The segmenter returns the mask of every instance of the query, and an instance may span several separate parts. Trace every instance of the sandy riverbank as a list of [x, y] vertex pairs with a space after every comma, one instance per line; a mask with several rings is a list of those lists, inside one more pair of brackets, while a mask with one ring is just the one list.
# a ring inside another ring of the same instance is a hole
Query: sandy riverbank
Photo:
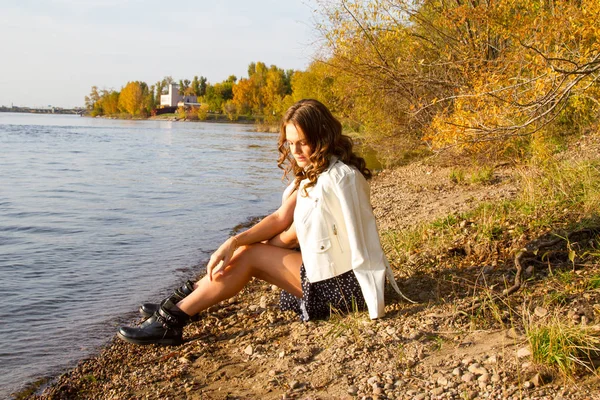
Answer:
[[[552, 382], [530, 362], [525, 339], [521, 330], [505, 326], [490, 326], [484, 329], [475, 323], [479, 314], [467, 310], [473, 302], [476, 283], [484, 276], [484, 266], [457, 269], [446, 265], [428, 275], [411, 276], [407, 271], [396, 271], [400, 288], [418, 304], [410, 304], [389, 293], [386, 318], [372, 322], [362, 313], [302, 324], [293, 313], [283, 313], [277, 309], [278, 289], [256, 281], [236, 297], [203, 313], [202, 319], [186, 328], [187, 343], [177, 347], [135, 346], [114, 339], [97, 356], [79, 363], [77, 367], [60, 377], [41, 394], [29, 397], [41, 399], [183, 399], [319, 399], [360, 398], [365, 399], [592, 398], [591, 383], [583, 380], [575, 384], [556, 379]], [[372, 200], [382, 233], [391, 228], [404, 228], [474, 208], [483, 201], [492, 202], [514, 198], [518, 190], [512, 169], [496, 168], [494, 181], [487, 185], [457, 185], [448, 179], [452, 168], [419, 162], [409, 166], [382, 172], [372, 181]], [[487, 283], [502, 282], [511, 266], [500, 266], [485, 271]], [[532, 285], [532, 290], [543, 287], [543, 281]]]

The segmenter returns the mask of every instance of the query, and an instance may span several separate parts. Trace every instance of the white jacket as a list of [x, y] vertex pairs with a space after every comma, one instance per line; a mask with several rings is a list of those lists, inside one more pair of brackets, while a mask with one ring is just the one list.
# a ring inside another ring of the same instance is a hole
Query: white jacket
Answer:
[[302, 181], [298, 190], [294, 218], [298, 239], [302, 253], [302, 258], [309, 282], [316, 282], [334, 277], [351, 270], [355, 273], [369, 311], [370, 318], [382, 317], [385, 313], [384, 288], [386, 272], [394, 287], [398, 291], [396, 284], [381, 246], [375, 219], [370, 201], [370, 189], [366, 180], [360, 172], [333, 157], [328, 168], [318, 177], [316, 185], [308, 189], [308, 196], [305, 195], [303, 187], [309, 180]]

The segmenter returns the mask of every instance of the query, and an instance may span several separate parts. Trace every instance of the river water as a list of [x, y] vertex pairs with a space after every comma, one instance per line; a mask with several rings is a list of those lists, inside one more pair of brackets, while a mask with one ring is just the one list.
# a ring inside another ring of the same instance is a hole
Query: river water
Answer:
[[160, 299], [183, 281], [200, 273], [209, 255], [230, 233], [233, 227], [251, 217], [265, 215], [277, 207], [284, 185], [277, 165], [276, 134], [250, 132], [251, 126], [232, 124], [108, 120], [71, 116], [0, 113], [0, 309], [0, 399], [39, 378], [54, 375], [94, 352], [113, 337], [119, 325], [131, 322], [140, 301]]

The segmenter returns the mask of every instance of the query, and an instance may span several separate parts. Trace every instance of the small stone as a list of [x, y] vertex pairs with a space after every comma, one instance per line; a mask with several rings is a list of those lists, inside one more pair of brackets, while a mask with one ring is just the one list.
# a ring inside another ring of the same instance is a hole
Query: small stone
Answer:
[[261, 296], [259, 304], [260, 308], [266, 309], [267, 307], [267, 300], [266, 296]]
[[188, 358], [184, 357], [180, 357], [179, 360], [180, 363], [185, 364], [190, 364], [191, 362], [192, 361]]
[[487, 373], [483, 373], [485, 374], [480, 375], [478, 379], [479, 382], [488, 383], [490, 379], [490, 375]]
[[279, 289], [277, 285], [271, 285], [271, 291], [277, 291]]
[[471, 358], [466, 358], [462, 360], [461, 363], [462, 364], [466, 366], [473, 363], [475, 361]]
[[392, 390], [396, 387], [391, 383], [386, 383], [384, 387], [384, 389], [388, 390]]
[[228, 299], [228, 304], [234, 304], [236, 301], [235, 297], [232, 297]]
[[250, 356], [253, 354], [253, 349], [252, 345], [248, 345], [244, 350], [244, 353]]
[[446, 386], [448, 383], [448, 379], [442, 376], [437, 379], [437, 384], [440, 386]]
[[476, 375], [481, 375], [486, 374], [489, 372], [487, 370], [478, 363], [473, 363], [475, 364], [471, 364], [468, 368], [469, 372], [470, 372]]
[[495, 364], [498, 362], [497, 357], [496, 355], [492, 355], [485, 360], [484, 364], [490, 365]]
[[534, 387], [533, 383], [529, 381], [525, 381], [523, 384], [523, 388], [526, 389], [532, 389]]
[[523, 338], [523, 336], [516, 328], [512, 327], [505, 332], [505, 335], [509, 338], [513, 339], [517, 339], [519, 340]]
[[355, 386], [349, 386], [347, 391], [348, 393], [349, 394], [354, 396], [355, 395], [358, 393], [358, 388]]
[[285, 351], [280, 351], [278, 354], [279, 358], [281, 358], [285, 357]]
[[532, 377], [534, 378], [531, 378], [531, 383], [536, 387], [540, 387], [544, 385], [546, 383], [542, 376], [538, 373], [537, 374]]
[[254, 304], [249, 306], [248, 305], [248, 309], [252, 312], [256, 311], [259, 307], [259, 306]]
[[535, 315], [541, 318], [545, 317], [548, 313], [548, 310], [545, 308], [540, 306], [536, 306], [538, 307], [535, 307], [534, 312]]
[[424, 400], [426, 396], [426, 394], [424, 393], [420, 393], [422, 394], [419, 394], [415, 396], [414, 396], [413, 400]]
[[476, 399], [479, 395], [480, 394], [476, 391], [472, 390], [470, 391], [469, 391], [467, 395], [468, 400], [472, 400]]
[[531, 265], [530, 266], [526, 268], [525, 273], [526, 277], [527, 275], [528, 277], [533, 275], [534, 269], [534, 267], [535, 266]]
[[379, 381], [379, 377], [375, 376], [371, 377], [367, 380], [367, 383], [371, 386], [372, 386]]
[[517, 357], [519, 358], [523, 358], [527, 357], [531, 355], [531, 352], [529, 348], [528, 347], [524, 347], [517, 350]]
[[278, 372], [274, 370], [270, 370], [268, 374], [269, 374], [269, 376], [273, 377], [277, 375], [278, 373]]
[[472, 382], [475, 377], [476, 376], [472, 373], [468, 372], [463, 375], [462, 374], [461, 380], [465, 382]]
[[452, 370], [452, 375], [460, 377], [462, 375], [462, 371], [461, 369], [457, 367], [458, 368], [454, 368], [453, 372]]
[[431, 394], [436, 395], [436, 396], [439, 395], [443, 394], [445, 390], [443, 387], [438, 387], [431, 390]]
[[373, 394], [378, 395], [379, 395], [383, 393], [383, 389], [377, 386], [373, 386]]
[[493, 374], [491, 378], [491, 382], [496, 383], [497, 383], [501, 381], [501, 378], [499, 374]]
[[292, 390], [298, 389], [301, 385], [299, 381], [295, 380], [292, 380], [289, 385]]

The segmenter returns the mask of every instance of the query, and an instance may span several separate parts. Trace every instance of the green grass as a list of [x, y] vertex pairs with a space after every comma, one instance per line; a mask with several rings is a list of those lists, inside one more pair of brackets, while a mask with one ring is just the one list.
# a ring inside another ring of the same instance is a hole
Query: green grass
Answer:
[[556, 369], [565, 376], [572, 376], [581, 368], [591, 369], [591, 358], [600, 352], [600, 339], [597, 332], [585, 326], [567, 324], [556, 317], [550, 320], [534, 323], [526, 322], [526, 334], [532, 353], [532, 358], [536, 363]]
[[492, 183], [494, 179], [494, 168], [490, 166], [485, 166], [487, 167], [482, 167], [475, 170], [470, 176], [470, 180], [472, 184], [482, 184], [486, 185]]

